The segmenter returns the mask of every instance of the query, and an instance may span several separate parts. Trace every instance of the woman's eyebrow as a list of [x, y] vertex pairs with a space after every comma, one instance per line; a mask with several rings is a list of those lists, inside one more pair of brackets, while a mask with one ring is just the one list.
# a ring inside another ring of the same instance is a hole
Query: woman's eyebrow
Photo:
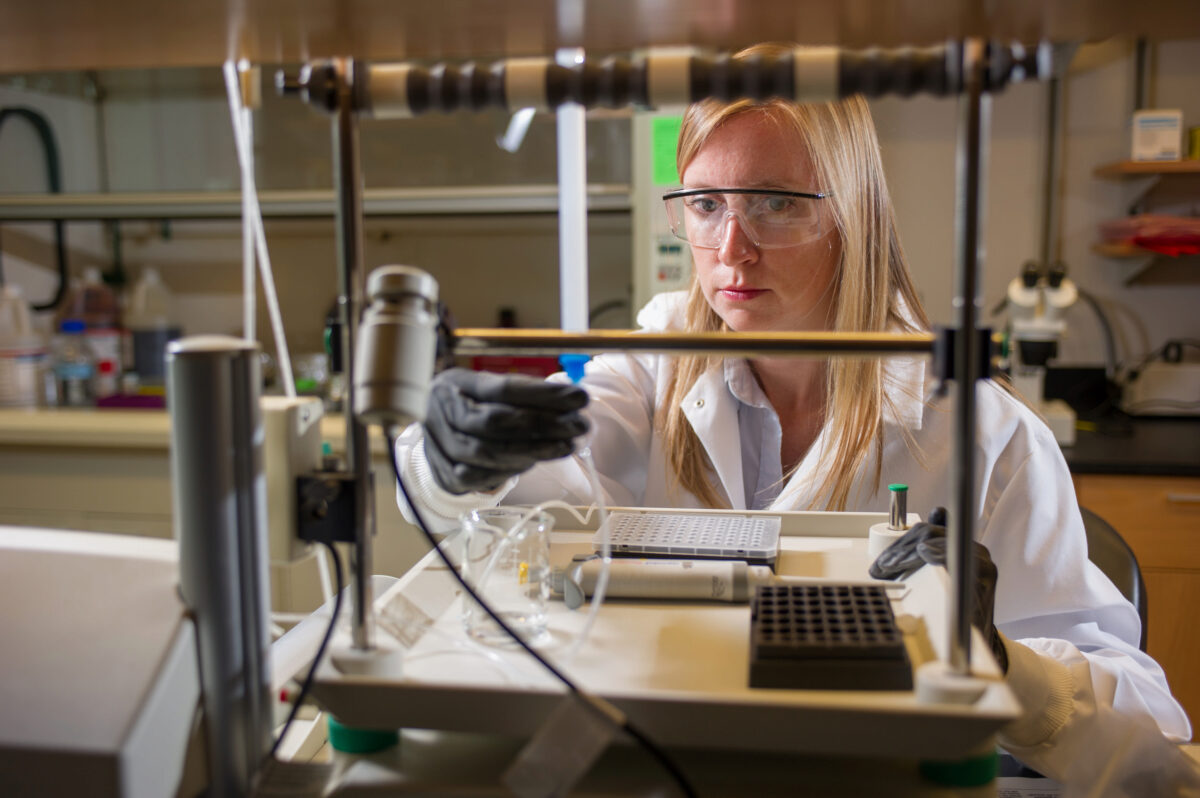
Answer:
[[767, 190], [786, 191], [794, 191], [799, 190], [774, 182], [751, 182], [746, 184], [713, 186], [709, 185], [692, 185], [682, 184], [682, 190], [699, 191], [706, 190], [718, 193], [723, 189]]

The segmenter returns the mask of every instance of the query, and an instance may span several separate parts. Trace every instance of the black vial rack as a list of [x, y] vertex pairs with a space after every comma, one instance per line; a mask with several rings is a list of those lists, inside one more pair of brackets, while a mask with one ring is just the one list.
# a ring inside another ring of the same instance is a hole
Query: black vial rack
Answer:
[[912, 690], [912, 668], [885, 589], [875, 586], [831, 585], [769, 585], [757, 587], [751, 603], [750, 686], [766, 688], [858, 690]]

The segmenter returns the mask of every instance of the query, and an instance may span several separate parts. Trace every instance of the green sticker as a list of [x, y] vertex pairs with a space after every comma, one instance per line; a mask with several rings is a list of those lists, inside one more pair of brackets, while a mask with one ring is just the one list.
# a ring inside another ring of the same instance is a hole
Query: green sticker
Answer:
[[677, 143], [682, 120], [681, 116], [658, 117], [652, 120], [651, 144], [653, 163], [653, 181], [656, 186], [674, 186], [680, 182], [676, 166]]

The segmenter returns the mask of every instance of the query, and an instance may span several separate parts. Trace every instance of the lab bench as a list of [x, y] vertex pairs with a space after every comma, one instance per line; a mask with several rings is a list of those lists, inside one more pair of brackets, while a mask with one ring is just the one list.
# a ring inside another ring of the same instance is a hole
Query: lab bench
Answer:
[[[173, 537], [169, 415], [165, 411], [139, 410], [42, 409], [34, 410], [0, 409], [0, 524], [128, 534], [164, 538]], [[395, 485], [382, 438], [371, 437], [377, 528], [374, 565], [377, 573], [401, 575], [427, 551], [422, 537], [403, 519], [396, 504]], [[310, 611], [320, 603], [320, 586], [315, 560], [311, 557], [289, 564], [271, 564], [271, 607], [284, 611]], [[336, 414], [323, 417], [321, 433], [337, 455], [344, 451], [344, 419]]]
[[1200, 419], [1136, 419], [1117, 428], [1079, 429], [1075, 446], [1064, 449], [1080, 504], [1097, 513], [1121, 533], [1138, 558], [1147, 589], [1149, 625], [1147, 643], [1148, 651], [1164, 668], [1172, 691], [1195, 724], [1200, 722], [1200, 639], [1191, 616], [1200, 604]]

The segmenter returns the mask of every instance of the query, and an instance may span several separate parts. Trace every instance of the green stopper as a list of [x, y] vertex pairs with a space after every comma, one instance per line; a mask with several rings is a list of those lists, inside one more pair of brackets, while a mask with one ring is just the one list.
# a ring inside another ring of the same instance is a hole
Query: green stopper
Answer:
[[999, 769], [999, 757], [997, 752], [993, 750], [985, 754], [954, 761], [935, 761], [929, 760], [920, 762], [919, 771], [925, 779], [941, 785], [961, 787], [979, 786], [991, 783], [996, 779]]
[[347, 753], [366, 754], [380, 751], [399, 743], [399, 734], [397, 730], [378, 730], [357, 728], [344, 725], [338, 721], [331, 715], [327, 715], [328, 740], [335, 750]]
[[888, 490], [895, 492], [905, 492], [908, 490], [908, 486], [903, 483], [892, 483], [888, 485]]

